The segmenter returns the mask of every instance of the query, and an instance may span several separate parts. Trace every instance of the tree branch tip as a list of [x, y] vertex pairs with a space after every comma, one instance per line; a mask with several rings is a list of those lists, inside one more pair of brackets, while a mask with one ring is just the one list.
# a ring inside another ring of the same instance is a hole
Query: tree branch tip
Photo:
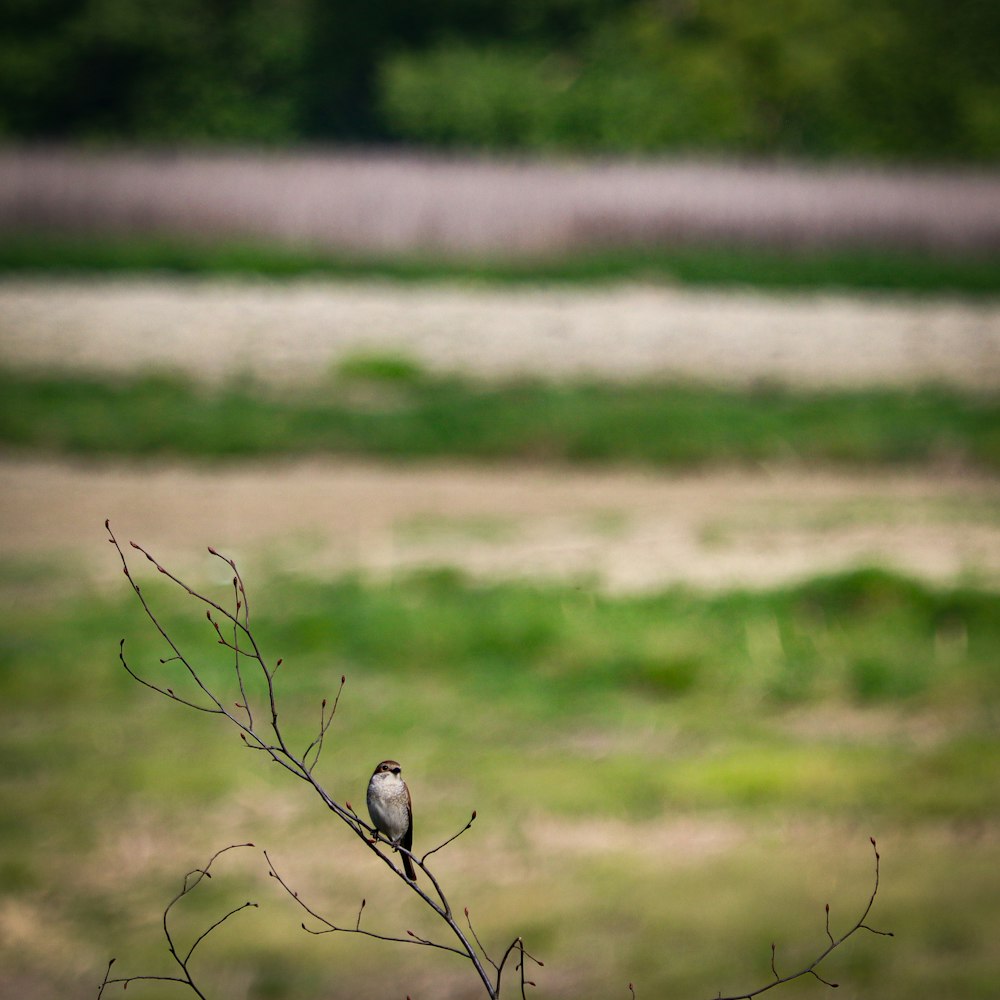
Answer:
[[416, 938], [416, 936], [412, 930], [407, 930], [407, 934], [411, 937]]

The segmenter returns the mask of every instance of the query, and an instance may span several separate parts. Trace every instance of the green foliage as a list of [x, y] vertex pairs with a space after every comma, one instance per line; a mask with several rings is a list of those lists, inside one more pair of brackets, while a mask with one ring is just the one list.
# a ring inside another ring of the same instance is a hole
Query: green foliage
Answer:
[[7, 0], [0, 40], [0, 134], [12, 137], [266, 143], [337, 138], [397, 138], [484, 148], [642, 152], [682, 150], [992, 161], [1000, 151], [1000, 72], [994, 49], [1000, 26], [996, 4], [963, 0], [945, 6], [936, 0], [778, 0], [754, 4], [735, 0], [664, 3], [653, 0], [538, 0], [426, 3], [391, 0], [372, 6], [304, 0], [252, 0], [241, 5], [204, 0]]
[[0, 134], [87, 139], [125, 138], [150, 142], [200, 141], [287, 142], [299, 135], [298, 108], [308, 24], [306, 0], [261, 0], [233, 5], [203, 0], [176, 0], [152, 4], [139, 0], [47, 0], [42, 4], [10, 3], [0, 49]]
[[422, 374], [420, 366], [407, 357], [378, 354], [357, 354], [344, 359], [337, 365], [336, 373], [341, 379], [374, 382], [409, 382], [418, 381]]
[[418, 141], [490, 148], [559, 149], [614, 152], [698, 151], [925, 158], [994, 159], [1000, 154], [1000, 71], [986, 53], [1000, 31], [1000, 18], [983, 4], [963, 3], [946, 9], [927, 3], [788, 0], [763, 4], [710, 0], [697, 4], [632, 3], [598, 23], [574, 44], [538, 45], [538, 40], [482, 43], [457, 37], [426, 50], [402, 50], [383, 63], [381, 87], [383, 114], [396, 131]]
[[348, 358], [346, 371], [325, 384], [282, 395], [254, 383], [234, 382], [217, 388], [199, 387], [178, 377], [157, 376], [109, 381], [0, 372], [0, 441], [7, 446], [76, 454], [179, 455], [201, 458], [317, 453], [366, 454], [402, 459], [454, 456], [491, 460], [551, 460], [587, 463], [633, 462], [669, 468], [786, 459], [859, 465], [905, 464], [950, 458], [991, 469], [1000, 468], [1000, 403], [993, 397], [976, 398], [941, 389], [803, 393], [778, 388], [716, 389], [657, 382], [615, 384], [522, 382], [492, 385], [424, 375], [408, 358]]
[[77, 238], [35, 234], [0, 237], [0, 273], [127, 273], [153, 270], [178, 274], [265, 276], [279, 278], [314, 275], [351, 279], [384, 278], [400, 281], [454, 280], [509, 284], [598, 283], [633, 280], [701, 285], [743, 285], [782, 289], [825, 288], [891, 290], [933, 294], [952, 291], [966, 295], [997, 295], [1000, 291], [1000, 268], [991, 258], [892, 252], [793, 252], [718, 246], [613, 250], [530, 259], [437, 259], [426, 257], [346, 257], [267, 244], [215, 244], [143, 239]]

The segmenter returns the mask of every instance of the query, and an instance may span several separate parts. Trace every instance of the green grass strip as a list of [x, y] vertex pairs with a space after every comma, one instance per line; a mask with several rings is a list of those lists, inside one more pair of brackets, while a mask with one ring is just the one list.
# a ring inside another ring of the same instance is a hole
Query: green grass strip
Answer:
[[209, 388], [176, 378], [152, 377], [110, 381], [0, 373], [0, 443], [10, 447], [80, 455], [170, 456], [212, 458], [318, 454], [367, 455], [397, 459], [457, 458], [585, 463], [629, 463], [665, 467], [785, 460], [868, 466], [954, 461], [994, 470], [1000, 468], [1000, 397], [970, 397], [940, 389], [802, 394], [776, 388], [739, 391], [654, 383], [604, 384], [523, 382], [487, 385], [455, 379], [433, 378], [388, 362], [363, 366], [353, 376], [332, 377], [325, 386], [282, 393], [244, 382]]
[[343, 279], [388, 279], [404, 281], [458, 280], [502, 284], [648, 282], [693, 285], [744, 285], [772, 289], [841, 289], [994, 295], [1000, 293], [1000, 263], [988, 258], [881, 251], [793, 251], [717, 246], [633, 249], [629, 248], [538, 258], [463, 260], [410, 256], [385, 258], [339, 255], [335, 253], [251, 243], [218, 244], [142, 238], [90, 238], [10, 234], [0, 241], [0, 273], [127, 273], [156, 271], [175, 274], [260, 276], [272, 278], [315, 276]]

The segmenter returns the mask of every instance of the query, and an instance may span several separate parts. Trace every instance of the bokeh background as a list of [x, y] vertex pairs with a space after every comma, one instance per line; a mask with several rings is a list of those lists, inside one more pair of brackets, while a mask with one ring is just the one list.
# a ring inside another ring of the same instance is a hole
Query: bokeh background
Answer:
[[[993, 997], [1000, 880], [1000, 477], [1000, 7], [980, 2], [539, 0], [367, 4], [310, 0], [37, 0], [3, 4], [0, 20], [0, 997], [46, 999], [97, 989], [111, 956], [120, 974], [170, 974], [160, 915], [187, 872], [230, 843], [256, 844], [220, 857], [213, 879], [175, 909], [177, 939], [190, 942], [231, 906], [257, 901], [201, 944], [193, 969], [207, 996], [260, 998], [481, 996], [471, 969], [444, 953], [300, 930], [301, 912], [269, 876], [262, 849], [311, 907], [351, 926], [363, 897], [368, 930], [443, 937], [418, 904], [283, 770], [267, 766], [214, 718], [169, 703], [130, 679], [117, 659], [120, 639], [133, 668], [180, 691], [185, 679], [129, 588], [103, 526], [109, 517], [148, 601], [206, 678], [238, 698], [232, 670], [200, 608], [124, 543], [133, 538], [213, 600], [229, 600], [231, 575], [207, 545], [239, 561], [263, 654], [275, 663], [285, 729], [304, 749], [344, 674], [347, 681], [317, 774], [334, 796], [360, 806], [373, 764], [396, 756], [414, 790], [417, 849], [441, 842], [478, 810], [475, 826], [434, 859], [441, 879], [494, 957], [518, 934], [546, 965], [531, 973], [545, 997], [719, 996], [766, 984], [773, 941], [780, 973], [794, 971], [826, 947], [825, 904], [835, 935], [852, 926], [871, 894], [877, 837], [883, 878], [869, 923], [896, 936], [856, 935], [821, 970], [847, 997]], [[129, 995], [176, 996], [176, 984], [133, 983]], [[781, 991], [809, 998], [827, 988], [810, 977]]]

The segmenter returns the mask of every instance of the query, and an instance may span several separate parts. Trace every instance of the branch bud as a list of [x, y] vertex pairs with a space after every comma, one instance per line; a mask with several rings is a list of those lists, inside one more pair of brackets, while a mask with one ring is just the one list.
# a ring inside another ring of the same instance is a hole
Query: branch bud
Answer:
[[467, 919], [469, 916], [469, 910], [467, 906], [464, 909], [464, 913]]
[[410, 936], [415, 938], [416, 936], [412, 930], [407, 930], [407, 934]]

